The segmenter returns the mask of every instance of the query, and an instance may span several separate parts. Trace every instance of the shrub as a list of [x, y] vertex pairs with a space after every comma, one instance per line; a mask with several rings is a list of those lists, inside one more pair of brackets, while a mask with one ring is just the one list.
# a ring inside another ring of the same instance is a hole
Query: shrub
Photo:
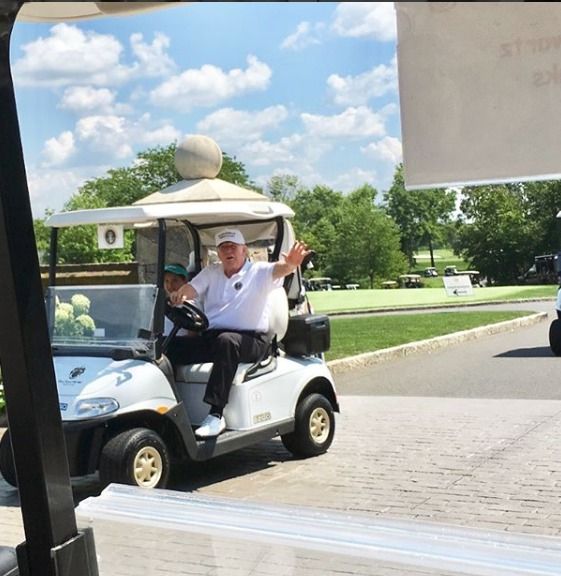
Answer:
[[74, 294], [71, 298], [70, 303], [60, 302], [57, 298], [55, 310], [55, 322], [54, 331], [55, 335], [61, 336], [72, 337], [93, 336], [95, 329], [95, 322], [88, 314], [90, 307], [90, 300], [84, 294]]

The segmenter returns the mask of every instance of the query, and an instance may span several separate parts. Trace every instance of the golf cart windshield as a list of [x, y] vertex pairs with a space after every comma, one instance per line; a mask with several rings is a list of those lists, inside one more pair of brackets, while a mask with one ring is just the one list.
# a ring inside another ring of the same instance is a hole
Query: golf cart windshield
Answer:
[[156, 285], [139, 285], [111, 286], [73, 286], [49, 287], [47, 291], [47, 310], [52, 349], [64, 348], [65, 352], [72, 348], [96, 355], [114, 355], [115, 350], [119, 350], [122, 356], [143, 356], [154, 357], [154, 336], [152, 327], [158, 290]]

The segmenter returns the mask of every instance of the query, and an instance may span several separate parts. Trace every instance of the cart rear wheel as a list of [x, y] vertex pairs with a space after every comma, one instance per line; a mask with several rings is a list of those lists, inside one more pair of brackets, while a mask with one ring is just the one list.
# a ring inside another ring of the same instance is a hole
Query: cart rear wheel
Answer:
[[17, 487], [17, 480], [14, 462], [9, 431], [6, 431], [3, 435], [0, 441], [0, 472], [6, 482], [12, 486]]
[[138, 428], [122, 432], [110, 439], [102, 450], [99, 467], [100, 481], [104, 486], [112, 482], [139, 486], [145, 488], [164, 488], [168, 481], [170, 469], [170, 459], [166, 445], [158, 434], [150, 429]]
[[308, 457], [322, 454], [328, 450], [333, 440], [335, 429], [335, 421], [333, 409], [329, 401], [322, 394], [311, 394], [300, 401], [296, 408], [295, 423], [295, 430], [291, 433], [281, 436], [284, 446], [293, 454], [298, 457]]

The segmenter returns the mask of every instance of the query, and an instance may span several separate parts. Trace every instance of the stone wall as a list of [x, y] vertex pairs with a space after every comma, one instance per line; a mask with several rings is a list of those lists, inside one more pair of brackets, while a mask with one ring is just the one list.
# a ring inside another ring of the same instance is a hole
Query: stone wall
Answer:
[[[75, 264], [59, 265], [57, 268], [57, 285], [92, 285], [135, 284], [139, 283], [138, 265], [137, 261], [130, 263], [113, 263], [91, 264]], [[41, 266], [41, 274], [43, 286], [46, 287], [48, 283], [48, 266]]]

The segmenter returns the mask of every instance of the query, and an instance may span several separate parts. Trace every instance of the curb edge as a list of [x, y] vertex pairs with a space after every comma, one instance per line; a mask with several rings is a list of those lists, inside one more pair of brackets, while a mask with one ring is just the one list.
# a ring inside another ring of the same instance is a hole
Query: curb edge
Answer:
[[511, 331], [520, 327], [532, 325], [546, 320], [548, 316], [547, 312], [540, 312], [531, 315], [475, 328], [420, 341], [348, 357], [327, 362], [327, 365], [333, 374], [340, 373], [350, 369], [364, 367], [405, 357], [420, 352], [432, 352], [462, 342], [476, 339], [483, 336]]

